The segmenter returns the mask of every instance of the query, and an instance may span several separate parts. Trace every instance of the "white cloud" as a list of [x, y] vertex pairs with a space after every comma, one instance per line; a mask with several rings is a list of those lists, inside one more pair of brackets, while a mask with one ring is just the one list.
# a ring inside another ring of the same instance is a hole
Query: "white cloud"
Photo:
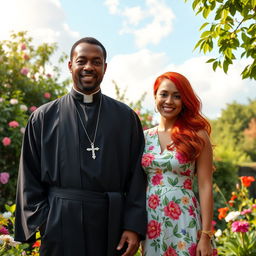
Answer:
[[227, 76], [222, 70], [213, 71], [210, 64], [205, 63], [208, 57], [201, 57], [193, 58], [186, 61], [182, 65], [167, 64], [167, 56], [163, 53], [157, 54], [144, 49], [136, 53], [128, 55], [120, 55], [116, 56], [109, 62], [107, 72], [102, 86], [103, 92], [113, 97], [115, 96], [114, 87], [112, 80], [114, 80], [123, 91], [127, 88], [126, 95], [132, 101], [139, 99], [143, 92], [147, 92], [147, 96], [144, 103], [145, 108], [153, 110], [154, 104], [152, 89], [155, 78], [162, 73], [169, 71], [174, 71], [179, 72], [187, 77], [195, 91], [202, 100], [203, 108], [203, 113], [209, 118], [215, 118], [219, 116], [222, 109], [226, 108], [226, 104], [236, 101], [242, 103], [248, 103], [247, 98], [256, 98], [255, 82], [248, 80], [242, 80], [240, 76], [241, 70], [244, 63], [238, 62], [231, 66]]
[[142, 48], [150, 44], [157, 44], [165, 37], [170, 34], [173, 28], [173, 24], [172, 23], [175, 17], [171, 8], [166, 5], [164, 1], [154, 0], [145, 0], [145, 7], [136, 6], [130, 7], [120, 7], [117, 0], [106, 0], [105, 3], [109, 9], [110, 13], [112, 14], [121, 16], [124, 19], [122, 28], [120, 30], [120, 34], [132, 34], [135, 38], [135, 42], [138, 47]]
[[36, 44], [44, 42], [52, 43], [53, 42], [57, 42], [60, 47], [63, 51], [69, 50], [73, 41], [79, 37], [79, 33], [71, 30], [67, 24], [65, 14], [62, 8], [59, 0], [8, 0], [1, 3], [1, 7], [0, 24], [1, 24], [0, 39], [5, 39], [9, 38], [10, 32], [13, 31], [17, 32], [23, 30], [29, 31], [29, 35], [34, 39], [34, 43]]

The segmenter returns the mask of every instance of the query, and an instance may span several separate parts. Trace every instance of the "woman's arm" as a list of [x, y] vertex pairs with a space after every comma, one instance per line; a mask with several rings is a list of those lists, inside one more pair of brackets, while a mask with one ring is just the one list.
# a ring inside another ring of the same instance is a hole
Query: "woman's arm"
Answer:
[[[196, 162], [197, 171], [198, 179], [198, 186], [200, 203], [202, 220], [202, 230], [207, 231], [211, 231], [212, 227], [213, 209], [213, 200], [212, 183], [213, 161], [212, 146], [208, 134], [204, 131], [199, 131], [199, 135], [204, 141], [204, 146], [202, 149], [201, 153]], [[212, 250], [209, 236], [202, 232], [199, 242], [197, 246], [197, 256], [203, 256], [212, 255]]]

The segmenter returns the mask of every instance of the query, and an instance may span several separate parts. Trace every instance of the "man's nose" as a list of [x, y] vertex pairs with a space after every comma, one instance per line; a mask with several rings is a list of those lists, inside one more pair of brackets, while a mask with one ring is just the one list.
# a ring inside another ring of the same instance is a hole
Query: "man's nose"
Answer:
[[88, 61], [89, 62], [86, 62], [83, 68], [85, 70], [92, 70], [92, 63]]

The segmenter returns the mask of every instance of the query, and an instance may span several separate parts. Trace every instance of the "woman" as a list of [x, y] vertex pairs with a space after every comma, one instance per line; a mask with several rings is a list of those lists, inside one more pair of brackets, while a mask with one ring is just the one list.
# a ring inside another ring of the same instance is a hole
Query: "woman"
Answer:
[[[213, 166], [212, 159], [212, 147], [209, 138], [211, 127], [207, 120], [200, 114], [201, 106], [200, 100], [195, 94], [188, 80], [181, 74], [174, 72], [167, 72], [157, 78], [154, 85], [154, 94], [156, 107], [160, 115], [160, 121], [158, 126], [145, 131], [145, 136], [146, 144], [142, 160], [142, 164], [148, 179], [147, 201], [148, 219], [148, 230], [146, 239], [143, 248], [143, 255], [148, 256], [174, 256], [179, 255], [186, 256], [202, 256], [217, 255], [216, 250], [212, 248], [212, 222], [213, 210], [212, 177]], [[197, 174], [200, 206], [192, 190], [193, 176]]]

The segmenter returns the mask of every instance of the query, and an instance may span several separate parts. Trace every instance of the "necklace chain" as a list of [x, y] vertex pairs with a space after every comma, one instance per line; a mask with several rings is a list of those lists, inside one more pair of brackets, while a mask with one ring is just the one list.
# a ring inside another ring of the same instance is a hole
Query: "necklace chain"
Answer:
[[94, 144], [96, 138], [98, 127], [100, 114], [102, 102], [102, 95], [101, 95], [99, 107], [97, 118], [95, 130], [93, 140], [91, 140], [85, 127], [79, 112], [77, 109], [76, 107], [76, 109], [79, 118], [83, 128], [88, 139], [91, 145], [95, 145]]

